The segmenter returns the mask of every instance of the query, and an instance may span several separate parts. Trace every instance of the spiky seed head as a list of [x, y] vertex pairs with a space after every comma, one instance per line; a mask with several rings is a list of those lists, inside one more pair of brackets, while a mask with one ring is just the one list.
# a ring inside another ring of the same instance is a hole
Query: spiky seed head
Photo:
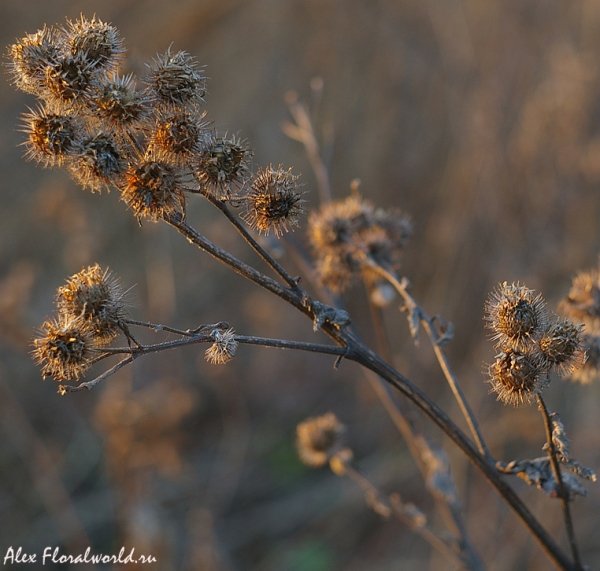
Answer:
[[556, 367], [561, 374], [565, 374], [569, 372], [573, 369], [582, 365], [585, 359], [585, 354], [582, 350], [581, 334], [583, 325], [575, 323], [568, 319], [559, 319], [554, 321], [543, 333], [539, 341], [539, 347], [544, 357], [551, 366]]
[[73, 153], [73, 158], [69, 165], [71, 174], [78, 184], [93, 191], [100, 191], [104, 188], [110, 188], [110, 185], [115, 183], [123, 173], [126, 165], [124, 153], [120, 145], [111, 133], [100, 130], [94, 133], [87, 133], [81, 140]]
[[249, 176], [250, 168], [253, 152], [248, 146], [247, 142], [233, 136], [219, 136], [215, 133], [210, 133], [199, 151], [195, 156], [193, 166], [194, 173], [201, 189], [222, 200], [229, 200], [234, 192], [242, 186]]
[[117, 336], [121, 329], [121, 324], [126, 315], [125, 302], [125, 296], [119, 280], [109, 269], [103, 270], [98, 264], [94, 264], [69, 277], [66, 284], [58, 288], [56, 301], [59, 312], [67, 318], [74, 319], [79, 318], [87, 322], [99, 344], [104, 344]]
[[77, 379], [86, 372], [90, 366], [97, 347], [92, 332], [83, 319], [71, 319], [64, 315], [60, 315], [55, 319], [46, 320], [41, 327], [40, 334], [33, 342], [32, 356], [37, 365], [42, 365], [42, 374], [44, 378], [51, 376], [57, 381]]
[[491, 386], [491, 392], [497, 392], [497, 399], [506, 404], [510, 404], [516, 407], [522, 404], [530, 404], [548, 383], [547, 370], [544, 365], [544, 361], [541, 355], [533, 350], [520, 351], [510, 348], [496, 356], [496, 360], [488, 369], [489, 378], [488, 382]]
[[91, 110], [97, 118], [106, 123], [119, 134], [131, 134], [146, 117], [149, 113], [149, 99], [143, 91], [136, 90], [133, 74], [123, 76], [116, 75], [98, 84], [96, 91], [90, 101]]
[[67, 25], [61, 29], [61, 33], [72, 55], [81, 57], [88, 61], [92, 68], [108, 71], [117, 69], [125, 51], [122, 40], [119, 36], [117, 29], [111, 25], [103, 22], [95, 17], [90, 20], [82, 15], [75, 21], [67, 20]]
[[206, 79], [202, 73], [201, 68], [193, 57], [185, 51], [180, 51], [173, 54], [169, 48], [165, 53], [156, 57], [152, 63], [148, 64], [149, 74], [144, 78], [144, 82], [149, 86], [150, 93], [157, 106], [169, 109], [181, 107], [195, 107], [203, 101]]
[[298, 453], [302, 462], [311, 467], [316, 468], [324, 466], [342, 446], [342, 438], [345, 431], [345, 427], [337, 418], [334, 413], [330, 412], [326, 414], [318, 417], [309, 418], [297, 425], [296, 434], [296, 442]]
[[299, 190], [301, 186], [298, 182], [298, 176], [291, 173], [291, 169], [284, 170], [280, 164], [276, 169], [271, 165], [266, 168], [259, 168], [253, 180], [252, 185], [247, 195], [243, 198], [244, 210], [242, 216], [251, 228], [268, 235], [271, 230], [279, 237], [285, 232], [289, 231], [289, 227], [299, 225], [299, 217], [305, 213], [303, 195]]
[[505, 282], [497, 287], [487, 301], [485, 305], [487, 326], [493, 331], [492, 339], [497, 340], [496, 347], [503, 348], [508, 347], [517, 349], [521, 348], [532, 339], [539, 338], [548, 325], [548, 316], [546, 304], [541, 295], [536, 295], [534, 291], [517, 283], [509, 284]]
[[23, 122], [21, 130], [26, 134], [27, 138], [23, 144], [26, 148], [25, 156], [29, 160], [33, 160], [45, 167], [62, 166], [77, 146], [81, 129], [81, 124], [76, 115], [51, 112], [41, 106], [22, 115]]
[[193, 114], [183, 110], [159, 115], [149, 137], [149, 153], [157, 159], [180, 166], [190, 163], [192, 157], [196, 157], [202, 148], [202, 144], [206, 136], [206, 123], [201, 120], [204, 115]]
[[28, 34], [13, 44], [8, 48], [7, 57], [9, 61], [7, 65], [8, 70], [12, 77], [12, 81], [16, 88], [29, 93], [38, 94], [44, 83], [47, 68], [54, 64], [59, 53], [59, 48], [56, 31], [52, 28], [44, 27], [33, 34]]
[[54, 61], [50, 66], [46, 68], [44, 81], [46, 90], [42, 95], [51, 104], [68, 108], [73, 107], [84, 109], [92, 90], [95, 69], [93, 65], [84, 55], [68, 53]]
[[129, 206], [140, 223], [144, 217], [156, 222], [164, 216], [175, 212], [185, 214], [185, 197], [180, 189], [181, 181], [181, 176], [175, 167], [161, 161], [146, 160], [129, 168], [124, 175], [123, 180], [121, 199]]
[[234, 359], [236, 351], [238, 346], [238, 342], [235, 338], [234, 330], [231, 328], [224, 330], [216, 329], [211, 332], [211, 336], [215, 342], [205, 351], [205, 360], [212, 364], [224, 364]]

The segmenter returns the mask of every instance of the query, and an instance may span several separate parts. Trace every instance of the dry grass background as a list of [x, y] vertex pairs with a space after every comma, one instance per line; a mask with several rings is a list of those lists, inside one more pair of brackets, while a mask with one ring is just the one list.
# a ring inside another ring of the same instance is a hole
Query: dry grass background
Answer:
[[[125, 285], [136, 284], [134, 316], [183, 328], [227, 319], [239, 333], [314, 340], [310, 322], [205, 257], [168, 229], [148, 222], [140, 229], [115, 194], [91, 195], [77, 188], [62, 171], [43, 171], [22, 161], [17, 117], [33, 100], [0, 82], [0, 197], [0, 556], [11, 545], [40, 553], [46, 545], [60, 545], [73, 554], [86, 548], [117, 554], [121, 544], [158, 557], [158, 569], [285, 571], [451, 569], [398, 522], [383, 520], [368, 510], [357, 488], [326, 471], [310, 472], [298, 463], [292, 442], [296, 422], [331, 409], [347, 424], [358, 467], [378, 485], [428, 510], [432, 506], [403, 443], [354, 364], [333, 371], [331, 359], [243, 346], [234, 362], [220, 368], [206, 364], [197, 348], [142, 359], [90, 393], [59, 397], [51, 379], [43, 383], [28, 354], [32, 329], [51, 313], [54, 291], [67, 276], [96, 261], [120, 274]], [[1, 1], [0, 44], [7, 45], [27, 32], [83, 14], [114, 23], [126, 41], [129, 69], [143, 74], [143, 64], [170, 45], [191, 52], [207, 67], [209, 116], [220, 127], [250, 139], [258, 165], [283, 163], [302, 173], [316, 205], [316, 183], [301, 148], [282, 134], [281, 122], [289, 118], [283, 96], [291, 88], [306, 96], [311, 77], [320, 76], [325, 85], [319, 125], [334, 136], [327, 153], [335, 196], [344, 197], [357, 176], [364, 195], [382, 206], [400, 206], [412, 215], [416, 229], [402, 269], [414, 286], [413, 293], [430, 314], [441, 314], [457, 327], [449, 354], [495, 456], [507, 460], [540, 455], [544, 429], [535, 408], [513, 410], [496, 403], [483, 383], [482, 363], [494, 356], [481, 323], [485, 296], [500, 281], [520, 281], [544, 293], [551, 305], [567, 292], [574, 272], [596, 264], [600, 243], [600, 1], [349, 0], [121, 0]], [[491, 570], [547, 570], [552, 566], [486, 484], [448, 447], [475, 545]], [[546, 393], [549, 406], [561, 413], [572, 441], [572, 454], [585, 465], [600, 469], [600, 385], [581, 386], [555, 380]], [[396, 344], [395, 365], [459, 418], [427, 343], [414, 350], [402, 316], [392, 309], [388, 321]], [[600, 567], [600, 490], [591, 484], [587, 498], [576, 500], [573, 510], [584, 560], [592, 569]], [[214, 240], [244, 257], [245, 248], [208, 207], [199, 203], [189, 208], [189, 219]], [[514, 482], [544, 524], [563, 541], [563, 528], [558, 504]], [[361, 301], [362, 291], [354, 290], [347, 302], [364, 337], [372, 335]], [[434, 439], [444, 443], [441, 435], [416, 413], [414, 419]]]

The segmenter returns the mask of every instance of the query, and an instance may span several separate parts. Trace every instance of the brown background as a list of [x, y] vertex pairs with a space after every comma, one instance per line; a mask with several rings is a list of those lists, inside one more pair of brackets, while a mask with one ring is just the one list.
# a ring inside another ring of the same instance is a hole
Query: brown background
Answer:
[[[65, 277], [96, 261], [114, 270], [133, 291], [133, 317], [185, 328], [227, 319], [239, 333], [315, 341], [310, 322], [199, 253], [167, 227], [148, 223], [140, 229], [115, 192], [92, 195], [79, 189], [61, 171], [44, 171], [23, 161], [18, 117], [34, 99], [14, 91], [7, 80], [0, 83], [0, 491], [0, 556], [12, 545], [40, 555], [45, 546], [59, 546], [67, 553], [94, 552], [117, 553], [122, 545], [157, 556], [160, 569], [311, 571], [454, 568], [399, 523], [373, 515], [353, 482], [300, 466], [293, 447], [295, 423], [332, 409], [347, 425], [358, 468], [386, 492], [397, 492], [431, 514], [431, 501], [400, 438], [357, 369], [347, 362], [334, 372], [331, 359], [242, 346], [237, 359], [223, 368], [206, 364], [198, 348], [147, 357], [90, 392], [59, 398], [53, 380], [43, 381], [28, 355], [32, 332], [52, 311], [53, 294]], [[520, 281], [542, 292], [552, 306], [567, 292], [574, 272], [598, 264], [600, 207], [600, 2], [411, 0], [207, 0], [1, 1], [0, 38], [4, 47], [27, 32], [83, 14], [114, 23], [126, 41], [129, 69], [143, 75], [144, 63], [169, 46], [191, 52], [207, 68], [209, 117], [220, 127], [250, 140], [257, 165], [282, 163], [303, 174], [313, 208], [318, 203], [315, 180], [300, 146], [283, 135], [280, 124], [289, 118], [284, 96], [290, 88], [307, 98], [311, 77], [320, 76], [326, 85], [317, 127], [329, 135], [324, 149], [336, 197], [345, 197], [352, 179], [361, 178], [361, 193], [381, 206], [399, 206], [411, 214], [416, 227], [402, 269], [429, 314], [440, 314], [455, 324], [456, 338], [447, 350], [495, 456], [507, 460], [541, 455], [543, 428], [535, 408], [507, 409], [488, 395], [481, 371], [494, 354], [482, 325], [483, 302], [498, 281]], [[551, 569], [550, 563], [479, 476], [447, 445], [473, 541], [490, 570]], [[572, 454], [583, 464], [600, 470], [600, 385], [581, 386], [555, 380], [546, 393], [550, 409], [560, 411], [572, 441]], [[386, 316], [394, 343], [395, 364], [456, 418], [460, 419], [426, 342], [414, 350], [403, 317], [393, 305]], [[600, 490], [590, 483], [588, 498], [577, 498], [573, 510], [585, 564], [600, 566]], [[189, 207], [189, 220], [216, 242], [249, 261], [256, 261], [209, 206], [198, 201]], [[559, 505], [521, 482], [513, 483], [547, 528], [565, 544]], [[347, 295], [356, 326], [367, 339], [373, 336], [360, 287]], [[418, 414], [413, 418], [434, 441], [449, 444]], [[303, 273], [285, 256], [281, 261], [295, 274]]]

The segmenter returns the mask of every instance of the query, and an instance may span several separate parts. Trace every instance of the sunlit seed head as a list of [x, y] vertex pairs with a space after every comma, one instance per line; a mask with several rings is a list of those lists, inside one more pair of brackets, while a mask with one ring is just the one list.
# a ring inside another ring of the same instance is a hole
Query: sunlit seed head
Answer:
[[62, 166], [67, 159], [74, 151], [77, 145], [81, 130], [81, 124], [77, 117], [73, 115], [50, 112], [41, 106], [22, 115], [23, 122], [21, 130], [26, 134], [27, 138], [24, 144], [26, 151], [25, 155], [28, 160], [33, 160], [45, 167]]
[[68, 108], [73, 107], [84, 108], [92, 92], [95, 70], [93, 66], [86, 58], [79, 54], [73, 55], [69, 53], [59, 58], [46, 68], [44, 81], [47, 92], [43, 93], [44, 98], [51, 104]]
[[72, 176], [78, 184], [92, 191], [100, 191], [104, 188], [110, 188], [124, 171], [126, 165], [124, 152], [120, 145], [112, 134], [100, 130], [93, 134], [88, 133], [82, 138], [73, 154], [69, 169]]
[[159, 220], [164, 216], [174, 213], [185, 213], [185, 198], [180, 188], [181, 184], [181, 177], [177, 169], [171, 165], [160, 161], [147, 160], [129, 168], [123, 178], [121, 189], [121, 199], [131, 208], [139, 223], [145, 218], [155, 222]]
[[72, 319], [79, 318], [87, 322], [91, 330], [100, 344], [107, 342], [118, 335], [121, 329], [121, 324], [126, 315], [125, 302], [125, 295], [120, 284], [120, 280], [107, 269], [103, 270], [97, 263], [70, 277], [65, 285], [58, 288], [56, 301], [59, 312], [67, 318]]
[[276, 236], [281, 236], [285, 232], [289, 231], [290, 227], [299, 225], [299, 217], [305, 213], [303, 205], [305, 201], [301, 198], [304, 193], [299, 190], [301, 186], [298, 182], [299, 177], [291, 173], [291, 169], [285, 170], [280, 166], [276, 168], [270, 166], [266, 168], [260, 168], [255, 175], [248, 193], [243, 199], [244, 209], [242, 216], [249, 226], [261, 233], [268, 234], [272, 230]]
[[337, 418], [334, 414], [330, 412], [322, 416], [310, 418], [298, 424], [296, 431], [296, 442], [298, 453], [302, 462], [308, 466], [316, 468], [324, 466], [335, 453], [341, 449], [345, 427]]
[[43, 86], [46, 75], [46, 69], [54, 64], [59, 54], [60, 49], [57, 39], [57, 35], [54, 29], [45, 26], [33, 34], [28, 34], [9, 47], [7, 54], [8, 63], [7, 67], [15, 87], [28, 93], [37, 94]]
[[203, 114], [193, 114], [183, 110], [170, 113], [164, 113], [159, 115], [149, 134], [149, 151], [156, 159], [182, 166], [191, 163], [192, 158], [196, 161], [201, 149], [207, 133], [207, 123], [203, 121]]
[[205, 360], [212, 364], [225, 364], [234, 359], [238, 346], [238, 342], [235, 338], [234, 330], [231, 328], [225, 330], [216, 329], [210, 334], [214, 341], [212, 345], [205, 351]]
[[206, 79], [194, 57], [184, 51], [172, 53], [170, 47], [164, 54], [158, 55], [152, 63], [148, 64], [149, 72], [144, 81], [149, 87], [150, 94], [157, 106], [162, 106], [169, 109], [181, 107], [195, 107], [203, 101]]
[[42, 366], [42, 374], [44, 378], [51, 376], [57, 381], [77, 379], [85, 373], [90, 366], [97, 347], [93, 334], [85, 322], [79, 319], [70, 319], [65, 316], [60, 315], [57, 319], [48, 320], [41, 326], [40, 335], [33, 340], [33, 347], [32, 356], [36, 363]]
[[497, 347], [521, 348], [533, 338], [538, 338], [544, 331], [548, 323], [548, 316], [546, 304], [541, 295], [536, 295], [534, 291], [517, 283], [509, 284], [505, 282], [498, 286], [488, 299], [485, 305], [487, 326], [493, 331], [493, 339], [497, 341]]
[[97, 84], [95, 93], [90, 101], [90, 107], [95, 116], [106, 123], [119, 134], [132, 134], [149, 113], [149, 99], [145, 92], [136, 90], [134, 76], [130, 74], [126, 76], [117, 75]]
[[82, 15], [75, 21], [67, 20], [67, 25], [61, 29], [61, 33], [72, 55], [86, 59], [92, 68], [108, 71], [118, 68], [121, 58], [125, 51], [123, 41], [120, 37], [116, 28], [99, 20], [95, 16], [90, 20]]
[[508, 348], [506, 351], [498, 355], [495, 361], [488, 369], [489, 378], [488, 382], [491, 386], [491, 391], [497, 393], [497, 398], [505, 404], [516, 406], [531, 403], [548, 383], [547, 371], [542, 357], [534, 351], [520, 351]]
[[200, 150], [195, 156], [193, 164], [194, 174], [201, 189], [218, 199], [227, 200], [231, 198], [232, 194], [242, 186], [249, 177], [253, 153], [246, 141], [232, 136], [220, 136], [215, 133], [210, 133], [206, 138]]
[[546, 329], [539, 340], [539, 346], [542, 353], [550, 365], [556, 367], [559, 373], [565, 374], [582, 365], [585, 359], [585, 354], [582, 350], [581, 334], [582, 330], [582, 325], [573, 322], [567, 319], [558, 319]]

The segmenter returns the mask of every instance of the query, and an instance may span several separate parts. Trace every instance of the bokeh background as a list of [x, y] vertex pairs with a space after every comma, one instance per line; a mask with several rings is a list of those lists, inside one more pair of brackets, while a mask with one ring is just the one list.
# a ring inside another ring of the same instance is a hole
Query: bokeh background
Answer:
[[[66, 277], [95, 262], [111, 268], [133, 292], [133, 317], [184, 328], [226, 320], [240, 333], [316, 341], [309, 321], [203, 255], [165, 225], [146, 223], [141, 229], [114, 192], [93, 195], [77, 188], [64, 172], [40, 169], [23, 161], [18, 117], [35, 100], [12, 89], [6, 77], [0, 88], [0, 556], [12, 545], [40, 555], [45, 546], [60, 546], [65, 553], [100, 552], [117, 554], [121, 546], [158, 557], [157, 569], [245, 571], [334, 571], [454, 569], [399, 522], [374, 515], [356, 485], [325, 470], [311, 471], [296, 460], [294, 426], [304, 418], [333, 410], [348, 427], [347, 439], [355, 454], [355, 466], [375, 484], [420, 506], [437, 526], [435, 509], [408, 451], [359, 369], [346, 362], [336, 372], [331, 358], [244, 346], [226, 367], [207, 364], [199, 347], [143, 358], [89, 392], [59, 397], [53, 380], [43, 382], [29, 355], [32, 332], [53, 310], [53, 294]], [[205, 106], [216, 126], [247, 138], [254, 148], [256, 165], [282, 164], [303, 175], [311, 208], [319, 205], [315, 179], [301, 146], [284, 135], [280, 126], [290, 118], [284, 95], [292, 89], [307, 101], [312, 77], [321, 77], [325, 85], [316, 123], [336, 198], [347, 196], [352, 179], [360, 178], [362, 194], [381, 206], [398, 206], [411, 214], [416, 228], [401, 269], [426, 310], [454, 323], [456, 334], [447, 351], [494, 455], [505, 460], [541, 456], [543, 429], [536, 407], [508, 409], [489, 396], [482, 371], [494, 354], [482, 325], [484, 299], [499, 281], [519, 281], [542, 292], [552, 306], [566, 294], [576, 271], [597, 266], [600, 238], [600, 2], [539, 0], [172, 0], [26, 0], [1, 0], [0, 43], [3, 47], [30, 32], [85, 14], [115, 24], [129, 48], [126, 68], [143, 76], [145, 62], [171, 45], [196, 55], [210, 78]], [[448, 453], [474, 545], [490, 570], [547, 570], [551, 564], [485, 482], [428, 421], [415, 412], [411, 420]], [[600, 384], [584, 386], [556, 379], [546, 392], [549, 407], [561, 414], [572, 442], [572, 455], [585, 465], [600, 470]], [[415, 349], [396, 301], [386, 312], [396, 366], [462, 423], [426, 340]], [[590, 483], [588, 497], [576, 499], [573, 511], [584, 560], [592, 569], [600, 567], [600, 490]], [[189, 206], [189, 220], [214, 241], [252, 263], [257, 261], [210, 206], [199, 201]], [[518, 480], [512, 484], [563, 546], [565, 541], [559, 505]], [[374, 338], [361, 288], [354, 288], [345, 299], [358, 329], [366, 339]], [[285, 253], [281, 260], [293, 274], [306, 275]], [[305, 243], [302, 227], [292, 238]]]

